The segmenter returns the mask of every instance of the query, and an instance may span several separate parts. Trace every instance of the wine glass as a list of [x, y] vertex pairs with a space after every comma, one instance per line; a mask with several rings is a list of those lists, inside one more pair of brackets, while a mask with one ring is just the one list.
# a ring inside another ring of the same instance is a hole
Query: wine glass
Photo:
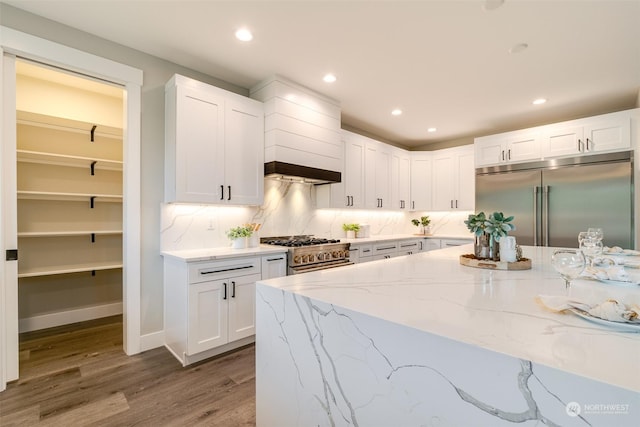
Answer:
[[603, 245], [602, 241], [598, 239], [592, 236], [584, 239], [580, 242], [580, 249], [583, 253], [589, 262], [589, 265], [593, 266], [594, 260], [595, 258], [603, 253]]
[[586, 265], [585, 257], [581, 250], [573, 249], [558, 249], [553, 252], [552, 259], [552, 265], [557, 272], [559, 272], [565, 281], [566, 288], [570, 288], [570, 282], [581, 274]]
[[589, 235], [590, 235], [588, 231], [580, 231], [578, 235], [578, 241], [579, 245], [581, 245], [583, 240], [589, 237]]
[[601, 228], [590, 227], [587, 231], [591, 237], [597, 239], [598, 241], [602, 241], [603, 239], [603, 229]]

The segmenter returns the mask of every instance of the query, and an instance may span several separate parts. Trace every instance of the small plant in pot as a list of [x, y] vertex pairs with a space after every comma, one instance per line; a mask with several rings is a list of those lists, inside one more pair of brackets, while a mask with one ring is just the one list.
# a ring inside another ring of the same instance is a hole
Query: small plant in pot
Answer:
[[499, 260], [499, 242], [500, 238], [506, 236], [509, 231], [515, 230], [515, 225], [510, 223], [514, 218], [514, 216], [505, 217], [502, 212], [494, 212], [487, 218], [485, 212], [479, 212], [481, 213], [469, 215], [467, 220], [464, 222], [469, 230], [475, 235], [474, 254], [477, 259], [486, 259]]
[[414, 226], [419, 227], [421, 227], [419, 235], [420, 234], [429, 234], [428, 231], [428, 227], [431, 222], [429, 216], [421, 216], [419, 220], [417, 219], [412, 219], [411, 222]]
[[342, 225], [343, 230], [346, 232], [346, 237], [349, 238], [355, 238], [356, 233], [360, 230], [360, 225], [358, 224], [352, 223], [350, 224], [346, 223]]
[[247, 238], [251, 236], [253, 232], [251, 228], [243, 226], [232, 228], [228, 230], [226, 234], [228, 238], [232, 241], [232, 247], [238, 249], [246, 247]]

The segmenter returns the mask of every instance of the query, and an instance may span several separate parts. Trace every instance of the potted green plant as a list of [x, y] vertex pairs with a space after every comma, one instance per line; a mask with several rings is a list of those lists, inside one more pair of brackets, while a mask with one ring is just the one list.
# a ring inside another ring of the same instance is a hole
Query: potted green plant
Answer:
[[232, 242], [232, 248], [237, 249], [245, 248], [247, 244], [247, 238], [251, 236], [253, 232], [251, 228], [244, 226], [238, 226], [227, 231], [226, 235]]
[[414, 226], [419, 227], [421, 227], [419, 235], [420, 234], [431, 234], [428, 231], [429, 224], [431, 223], [429, 216], [421, 216], [419, 220], [417, 219], [412, 219], [411, 222]]
[[346, 232], [346, 237], [349, 238], [355, 238], [356, 233], [360, 230], [360, 226], [359, 224], [351, 223], [346, 223], [342, 225], [343, 230]]
[[499, 242], [500, 238], [506, 236], [508, 232], [515, 229], [515, 225], [511, 224], [515, 216], [505, 217], [502, 212], [494, 212], [487, 218], [485, 212], [481, 212], [477, 214], [471, 214], [464, 222], [469, 230], [475, 235], [474, 250], [475, 257], [479, 259], [486, 259], [499, 260]]

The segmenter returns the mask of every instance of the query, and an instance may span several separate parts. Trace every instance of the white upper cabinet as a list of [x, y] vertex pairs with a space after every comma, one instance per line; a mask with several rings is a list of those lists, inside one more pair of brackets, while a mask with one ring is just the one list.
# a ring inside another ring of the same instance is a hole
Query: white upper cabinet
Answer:
[[393, 208], [391, 201], [390, 183], [391, 171], [391, 146], [371, 139], [367, 138], [365, 150], [365, 208], [375, 209], [388, 208]]
[[264, 123], [263, 103], [176, 74], [167, 84], [165, 90], [165, 201], [173, 202], [243, 205], [259, 205], [263, 203]]
[[393, 148], [391, 154], [391, 204], [390, 208], [392, 209], [409, 210], [411, 205], [410, 196], [410, 154], [408, 151], [398, 148]]
[[607, 152], [623, 151], [631, 149], [631, 117], [637, 109], [612, 113], [510, 132], [482, 137], [475, 138], [475, 167], [491, 166], [567, 156], [584, 155]]
[[475, 163], [477, 167], [484, 166], [495, 165], [533, 160], [539, 159], [541, 155], [540, 144], [540, 131], [522, 130], [478, 138], [475, 139]]
[[366, 143], [366, 138], [360, 135], [347, 131], [342, 130], [342, 140], [344, 152], [344, 166], [341, 183], [317, 185], [316, 190], [317, 207], [322, 208], [364, 208], [365, 159]]
[[627, 150], [631, 148], [630, 127], [631, 120], [629, 111], [617, 112], [587, 119], [582, 119], [545, 127], [544, 132], [542, 153], [544, 157], [553, 157], [597, 153], [613, 151]]
[[419, 211], [430, 210], [432, 206], [432, 156], [430, 152], [411, 152], [410, 182], [411, 205], [409, 209]]
[[433, 155], [433, 178], [432, 182], [433, 196], [433, 200], [432, 209], [440, 211], [455, 210], [473, 210], [475, 202], [475, 180], [474, 149], [473, 145], [435, 151]]

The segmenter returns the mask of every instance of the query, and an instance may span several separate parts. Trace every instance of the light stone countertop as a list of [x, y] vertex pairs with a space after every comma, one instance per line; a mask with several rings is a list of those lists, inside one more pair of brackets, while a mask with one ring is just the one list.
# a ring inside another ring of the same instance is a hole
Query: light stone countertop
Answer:
[[280, 253], [286, 253], [289, 248], [267, 245], [260, 245], [257, 247], [238, 249], [234, 249], [230, 247], [219, 247], [199, 249], [168, 251], [162, 251], [161, 255], [165, 257], [170, 257], [187, 262], [209, 261], [214, 260], [254, 256], [259, 256]]
[[[594, 303], [613, 298], [640, 305], [640, 287], [614, 286], [588, 280], [576, 280], [568, 291], [550, 263], [553, 248], [523, 247], [524, 256], [532, 259], [533, 269], [521, 271], [503, 271], [471, 268], [459, 264], [459, 255], [473, 252], [471, 244], [446, 249], [263, 281], [259, 283], [412, 328], [530, 361], [620, 387], [640, 392], [640, 332], [620, 332], [571, 314], [560, 314], [547, 311], [535, 302], [536, 295], [568, 295], [574, 298]], [[633, 271], [631, 275], [640, 275], [640, 271]]]
[[379, 242], [398, 240], [407, 240], [424, 238], [431, 239], [441, 239], [462, 240], [473, 241], [473, 237], [470, 233], [463, 236], [459, 235], [455, 236], [451, 235], [433, 235], [411, 234], [378, 235], [373, 235], [367, 238], [360, 238], [350, 239], [342, 237], [339, 237], [340, 241], [353, 244], [365, 244]]

